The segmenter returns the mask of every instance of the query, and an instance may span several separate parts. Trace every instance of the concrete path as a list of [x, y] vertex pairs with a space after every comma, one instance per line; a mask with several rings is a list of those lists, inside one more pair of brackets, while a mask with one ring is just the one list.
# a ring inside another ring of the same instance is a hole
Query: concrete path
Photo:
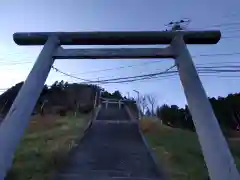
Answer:
[[[79, 143], [78, 147], [73, 150], [69, 159], [65, 167], [58, 172], [54, 179], [55, 180], [127, 180], [161, 180], [161, 174], [159, 173], [149, 152], [143, 141], [136, 123], [130, 123], [130, 119], [124, 109], [122, 110], [111, 109], [107, 110], [101, 109], [96, 121], [92, 125], [84, 137]], [[118, 123], [122, 121], [129, 121], [129, 123]], [[112, 122], [116, 120], [116, 123]]]

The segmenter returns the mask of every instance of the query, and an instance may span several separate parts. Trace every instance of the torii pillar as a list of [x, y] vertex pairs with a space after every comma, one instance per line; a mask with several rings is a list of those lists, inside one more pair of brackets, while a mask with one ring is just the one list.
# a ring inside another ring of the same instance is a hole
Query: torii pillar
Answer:
[[[53, 63], [55, 59], [105, 59], [128, 58], [174, 58], [177, 66], [182, 84], [193, 120], [211, 180], [240, 180], [240, 177], [232, 156], [209, 101], [198, 75], [189, 52], [185, 44], [216, 44], [219, 40], [221, 35], [219, 31], [165, 31], [155, 32], [151, 31], [149, 32], [74, 32], [26, 33], [18, 33], [14, 34], [14, 39], [17, 44], [22, 45], [44, 45], [44, 46], [24, 84], [19, 92], [8, 113], [0, 127], [0, 180], [3, 180], [12, 163], [14, 153], [19, 142], [24, 133], [24, 129], [28, 126], [31, 114], [44, 85], [46, 79]], [[59, 46], [64, 45], [149, 45], [152, 44], [171, 44], [166, 48], [140, 48], [100, 49], [64, 49]]]

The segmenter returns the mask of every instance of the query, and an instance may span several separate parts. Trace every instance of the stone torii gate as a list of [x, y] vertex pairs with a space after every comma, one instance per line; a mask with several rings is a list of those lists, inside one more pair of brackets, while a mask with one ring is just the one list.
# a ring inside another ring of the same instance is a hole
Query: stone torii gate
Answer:
[[[11, 165], [13, 157], [16, 147], [24, 133], [24, 129], [28, 126], [31, 114], [44, 85], [46, 79], [55, 59], [104, 59], [127, 58], [174, 58], [179, 72], [180, 78], [192, 116], [209, 174], [212, 180], [239, 180], [240, 178], [235, 163], [211, 106], [198, 75], [189, 52], [185, 44], [216, 44], [219, 40], [222, 34], [218, 31], [161, 31], [159, 32], [57, 32], [35, 33], [15, 33], [13, 37], [15, 42], [19, 45], [44, 45], [44, 46], [27, 78], [0, 127], [0, 180], [3, 180]], [[60, 45], [149, 45], [152, 44], [171, 44], [165, 48], [140, 48], [98, 49], [63, 49]]]

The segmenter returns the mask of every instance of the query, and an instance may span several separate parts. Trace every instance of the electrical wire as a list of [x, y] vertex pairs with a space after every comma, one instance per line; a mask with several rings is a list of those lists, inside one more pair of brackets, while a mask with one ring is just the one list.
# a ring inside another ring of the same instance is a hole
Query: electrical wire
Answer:
[[[120, 77], [116, 78], [106, 79], [95, 81], [88, 80], [87, 82], [90, 83], [102, 83], [100, 84], [115, 83], [132, 82], [147, 79], [152, 78], [156, 76], [158, 77], [159, 75], [164, 74], [169, 74], [178, 72], [176, 71], [168, 71], [171, 69], [175, 67], [175, 65], [174, 65], [164, 71], [160, 72], [147, 74], [134, 76]], [[197, 67], [196, 69], [199, 71], [206, 73], [218, 73], [235, 72], [240, 72], [240, 69], [212, 69], [215, 67]], [[80, 78], [71, 75], [70, 77], [78, 79]], [[70, 75], [65, 73], [65, 75], [69, 76]], [[233, 67], [232, 65], [231, 68]], [[221, 68], [223, 67], [218, 67]], [[85, 81], [84, 83], [86, 83]]]
[[82, 83], [107, 83], [112, 81], [113, 83], [113, 81], [124, 80], [137, 78], [141, 78], [154, 76], [165, 73], [174, 67], [176, 66], [174, 65], [170, 67], [165, 70], [166, 71], [155, 73], [147, 74], [135, 76], [121, 77], [117, 78], [107, 79], [97, 81], [93, 81], [84, 79], [71, 75], [67, 73], [65, 73], [54, 67], [52, 67], [55, 71], [60, 73], [73, 78], [82, 80], [87, 81]]
[[240, 25], [240, 22], [231, 22], [229, 23], [225, 23], [212, 25], [209, 27], [219, 27], [232, 26]]
[[[167, 79], [173, 77], [177, 77], [178, 73], [178, 71], [176, 70], [169, 71], [175, 67], [175, 65], [173, 65], [165, 70], [157, 73], [148, 74], [136, 76], [123, 77], [119, 78], [105, 79], [106, 80], [93, 81], [87, 80], [91, 82], [80, 82], [84, 84], [86, 83], [90, 83], [109, 84], [123, 83], [136, 82], [145, 82], [151, 80], [158, 80]], [[235, 78], [239, 78], [240, 76], [240, 75], [220, 75], [217, 73], [236, 72], [240, 72], [240, 69], [233, 70], [229, 69], [215, 70], [213, 69], [207, 70], [204, 68], [213, 68], [211, 67], [196, 67], [197, 70], [200, 77], [202, 76], [213, 77]], [[75, 77], [70, 75], [66, 73], [64, 73], [64, 75], [82, 80], [82, 78]], [[4, 91], [8, 90], [8, 88], [2, 88], [0, 91]], [[57, 72], [62, 73], [62, 71], [57, 70]]]
[[30, 64], [34, 62], [14, 62], [12, 63], [5, 63], [1, 64], [0, 62], [0, 66], [8, 66], [21, 65]]
[[67, 76], [80, 80], [82, 80], [88, 82], [92, 82], [92, 81], [85, 79], [77, 77], [68, 73], [66, 73], [53, 66], [52, 65], [52, 69], [56, 70], [55, 71]]
[[[60, 69], [55, 68], [56, 71], [73, 78], [86, 81], [90, 83], [98, 83], [110, 81], [124, 80], [127, 79], [138, 78], [149, 77], [158, 75], [160, 74], [156, 73], [144, 75], [129, 77], [110, 79], [98, 81], [92, 81], [87, 79], [83, 79], [67, 73], [63, 73], [65, 72], [58, 70]], [[225, 56], [240, 55], [240, 52], [232, 52], [234, 53], [229, 53], [211, 54], [202, 54], [195, 56], [193, 56], [193, 58], [200, 57], [208, 57], [221, 56]], [[137, 65], [131, 65], [129, 66], [123, 66], [115, 68], [98, 70], [99, 71], [94, 71], [84, 72], [86, 73], [99, 72], [104, 71], [108, 71], [112, 70], [121, 69], [128, 67], [133, 67]], [[236, 70], [227, 70], [225, 71], [221, 71], [224, 72], [233, 72]], [[218, 71], [214, 70], [209, 70], [212, 72], [219, 72], [222, 70]], [[151, 62], [146, 62], [148, 63], [139, 64], [136, 66], [147, 64]], [[158, 62], [162, 62], [161, 60], [160, 61], [156, 61], [153, 63]], [[209, 68], [214, 68], [212, 67], [206, 67]]]
[[[172, 69], [177, 65], [172, 65], [174, 66], [171, 66], [165, 70], [161, 72], [150, 74], [135, 76], [128, 77], [118, 78], [113, 79], [109, 80], [104, 80], [100, 81], [104, 84], [113, 83], [132, 82], [145, 79], [150, 79], [154, 77], [155, 76], [157, 76], [162, 74], [173, 73], [170, 71], [168, 71]], [[125, 80], [126, 79], [128, 80]]]
[[203, 29], [212, 28], [221, 27], [225, 27], [229, 28], [229, 25], [231, 27], [232, 26], [236, 26], [240, 25], [240, 22], [236, 21], [238, 22], [232, 22], [224, 23], [209, 25], [207, 27], [207, 25], [203, 27], [199, 27], [198, 29]]
[[[79, 80], [82, 80], [89, 83], [106, 83], [112, 81], [110, 82], [115, 82], [117, 81], [122, 82], [128, 80], [132, 81], [135, 79], [143, 78], [143, 79], [159, 75], [160, 73], [155, 73], [142, 75], [136, 76], [125, 77], [108, 79], [101, 80], [95, 81], [90, 80], [77, 77], [77, 76], [67, 73], [64, 72], [55, 67], [52, 67], [53, 69], [62, 74]], [[240, 55], [240, 52], [232, 52], [234, 53], [229, 53], [211, 54], [202, 54], [195, 56], [193, 56], [193, 58], [200, 57], [208, 57], [221, 56], [225, 56]], [[144, 62], [146, 63], [138, 64], [139, 65], [122, 66], [115, 68], [111, 68], [99, 70], [86, 72], [85, 73], [101, 72], [113, 70], [127, 68], [127, 67], [131, 67], [148, 64], [153, 62]], [[214, 67], [206, 67], [209, 68], [208, 72], [234, 72], [235, 70], [215, 70], [211, 69], [213, 70], [209, 69]], [[158, 61], [154, 61], [155, 64], [157, 62], [162, 62], [162, 60]]]
[[[159, 77], [154, 77], [150, 79], [140, 79], [129, 81], [113, 82], [116, 83], [127, 83], [132, 82], [130, 83], [135, 82], [145, 82], [153, 80], [159, 80], [173, 78], [178, 77], [177, 74], [178, 76], [178, 71], [173, 71], [175, 72], [171, 72], [171, 74], [167, 74], [166, 76], [166, 74], [158, 76]], [[240, 78], [240, 75], [221, 75], [214, 73], [216, 72], [211, 72], [199, 71], [198, 69], [198, 73], [201, 78], [203, 76], [212, 77], [229, 78]], [[213, 73], [215, 74], [212, 74]]]
[[[240, 62], [236, 61], [223, 61], [221, 62], [214, 62], [200, 63], [196, 63], [196, 66], [207, 65], [213, 65], [218, 64], [216, 65], [229, 64], [240, 64]], [[220, 67], [218, 66], [212, 66], [215, 67]], [[225, 67], [224, 65], [223, 67]]]
[[235, 52], [231, 53], [224, 53], [210, 54], [201, 54], [194, 56], [195, 55], [191, 56], [194, 58], [199, 57], [208, 57], [223, 56], [229, 56], [240, 55], [240, 52]]
[[240, 38], [240, 36], [225, 36], [220, 39], [236, 39]]
[[[113, 83], [124, 83], [133, 82], [145, 80], [154, 79], [162, 78], [162, 76], [159, 77], [158, 75], [157, 77], [153, 77], [151, 78], [145, 77], [140, 79], [136, 79], [121, 81], [109, 82], [107, 82], [112, 84]], [[215, 71], [212, 72], [211, 71], [207, 72], [199, 72], [199, 75], [202, 76], [202, 73], [204, 73], [204, 75], [207, 76], [211, 76], [214, 74], [205, 74], [206, 73], [212, 73]], [[167, 77], [176, 76], [177, 74], [177, 70], [175, 73], [174, 72], [170, 72], [174, 74], [172, 74], [171, 74], [165, 77]], [[218, 77], [224, 77], [222, 76], [215, 76]]]
[[[145, 65], [149, 64], [153, 64], [157, 63], [164, 62], [163, 60], [153, 60], [149, 62], [147, 62], [136, 64], [131, 65], [127, 66], [121, 66], [113, 68], [109, 68], [96, 70], [83, 72], [78, 73], [74, 73], [71, 75], [76, 75], [85, 74], [98, 73], [103, 72], [123, 69], [128, 68], [136, 67]], [[193, 55], [192, 58], [203, 57], [207, 57], [224, 56], [229, 56], [240, 55], [240, 52], [235, 52], [231, 53], [227, 53], [211, 54], [205, 54]], [[224, 62], [222, 63], [226, 63], [228, 62]], [[231, 62], [234, 63], [236, 62]], [[230, 61], [229, 63], [231, 63]], [[213, 62], [212, 64], [214, 64]]]

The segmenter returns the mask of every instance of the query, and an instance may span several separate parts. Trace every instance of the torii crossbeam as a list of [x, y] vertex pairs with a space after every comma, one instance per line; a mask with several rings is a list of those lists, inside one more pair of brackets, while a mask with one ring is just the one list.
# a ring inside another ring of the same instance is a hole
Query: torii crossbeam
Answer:
[[[240, 177], [233, 159], [227, 144], [211, 106], [198, 75], [189, 52], [185, 44], [215, 44], [220, 40], [221, 34], [219, 31], [163, 31], [157, 32], [64, 32], [28, 33], [14, 33], [14, 41], [19, 45], [44, 45], [44, 46], [25, 82], [0, 127], [0, 180], [3, 180], [7, 171], [11, 166], [13, 155], [23, 133], [29, 122], [32, 111], [41, 92], [52, 65], [55, 59], [86, 59], [84, 58], [93, 59], [138, 58], [174, 58], [177, 66], [182, 84], [197, 133], [209, 174], [212, 180], [239, 180]], [[166, 48], [129, 48], [107, 49], [63, 49], [60, 45], [151, 45], [153, 44], [171, 44]]]

